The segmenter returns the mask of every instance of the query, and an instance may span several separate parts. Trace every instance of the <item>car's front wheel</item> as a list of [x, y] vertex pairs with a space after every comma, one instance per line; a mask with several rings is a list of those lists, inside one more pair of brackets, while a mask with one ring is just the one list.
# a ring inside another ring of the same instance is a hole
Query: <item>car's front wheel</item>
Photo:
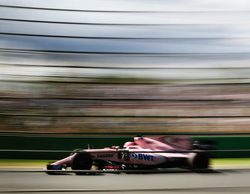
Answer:
[[[90, 154], [85, 152], [81, 152], [83, 153], [77, 153], [74, 157], [71, 163], [71, 166], [72, 170], [90, 170], [92, 166], [92, 164], [93, 162]], [[89, 174], [87, 172], [76, 172], [77, 175]]]

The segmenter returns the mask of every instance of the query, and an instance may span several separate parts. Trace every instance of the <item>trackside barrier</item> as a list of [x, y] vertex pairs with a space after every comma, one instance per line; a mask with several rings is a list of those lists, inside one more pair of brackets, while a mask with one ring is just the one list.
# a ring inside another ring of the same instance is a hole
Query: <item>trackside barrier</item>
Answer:
[[[129, 153], [192, 153], [197, 153], [206, 152], [213, 153], [230, 152], [250, 152], [250, 149], [236, 149], [232, 150], [179, 150], [161, 151], [153, 151], [155, 150], [149, 151], [138, 151], [129, 150]], [[24, 152], [35, 153], [72, 153], [72, 151], [73, 150], [22, 150], [4, 149], [0, 149], [0, 152], [16, 152], [21, 153], [19, 152], [26, 153]], [[83, 153], [83, 151], [73, 151], [75, 153]], [[98, 151], [94, 153], [103, 153], [102, 151], [98, 152]], [[116, 151], [112, 152], [109, 153], [116, 153]]]
[[[122, 136], [108, 137], [94, 136], [72, 137], [40, 136], [24, 135], [20, 136], [16, 135], [0, 135], [0, 149], [1, 150], [0, 158], [5, 159], [45, 159], [54, 160], [62, 158], [73, 150], [77, 148], [87, 148], [86, 145], [91, 144], [95, 148], [100, 148], [115, 145], [122, 146], [125, 141], [131, 141], [132, 136]], [[193, 136], [193, 140], [210, 140], [214, 142], [218, 150], [212, 150], [213, 157], [219, 158], [223, 158], [244, 157], [250, 157], [250, 136], [243, 135], [241, 136]]]

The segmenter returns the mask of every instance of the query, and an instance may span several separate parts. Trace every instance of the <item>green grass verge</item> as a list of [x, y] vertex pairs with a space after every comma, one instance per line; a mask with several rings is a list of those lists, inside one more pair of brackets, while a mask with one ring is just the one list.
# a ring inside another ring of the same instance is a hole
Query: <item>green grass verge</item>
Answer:
[[30, 167], [32, 168], [37, 167], [41, 168], [39, 167], [45, 167], [47, 163], [51, 162], [52, 160], [48, 161], [50, 160], [35, 160], [19, 159], [0, 159], [0, 168], [15, 167]]
[[218, 158], [216, 159], [212, 159], [212, 166], [250, 166], [250, 158]]

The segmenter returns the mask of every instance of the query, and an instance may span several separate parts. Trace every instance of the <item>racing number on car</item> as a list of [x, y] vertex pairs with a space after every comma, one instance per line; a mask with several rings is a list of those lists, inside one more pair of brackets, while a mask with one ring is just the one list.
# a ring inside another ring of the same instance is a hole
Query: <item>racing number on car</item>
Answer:
[[118, 156], [118, 158], [123, 160], [128, 161], [130, 158], [129, 151], [125, 150], [121, 151], [119, 151]]

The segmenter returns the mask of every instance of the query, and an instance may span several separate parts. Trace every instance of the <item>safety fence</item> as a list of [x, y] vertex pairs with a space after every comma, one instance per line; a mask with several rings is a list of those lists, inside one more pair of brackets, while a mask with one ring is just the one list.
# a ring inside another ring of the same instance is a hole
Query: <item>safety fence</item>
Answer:
[[[128, 141], [131, 141], [133, 137], [132, 135], [117, 136], [107, 135], [100, 136], [96, 135], [61, 136], [49, 136], [25, 135], [21, 136], [9, 135], [2, 135], [0, 138], [0, 158], [5, 159], [59, 159], [76, 149], [82, 149], [87, 148], [88, 144], [95, 148], [112, 147], [110, 146], [116, 145], [122, 147], [123, 144]], [[216, 150], [210, 150], [213, 157], [220, 158], [225, 158], [250, 157], [250, 136], [246, 135], [231, 136], [227, 135], [213, 136], [192, 136], [193, 141], [199, 141], [208, 142], [213, 144]]]

